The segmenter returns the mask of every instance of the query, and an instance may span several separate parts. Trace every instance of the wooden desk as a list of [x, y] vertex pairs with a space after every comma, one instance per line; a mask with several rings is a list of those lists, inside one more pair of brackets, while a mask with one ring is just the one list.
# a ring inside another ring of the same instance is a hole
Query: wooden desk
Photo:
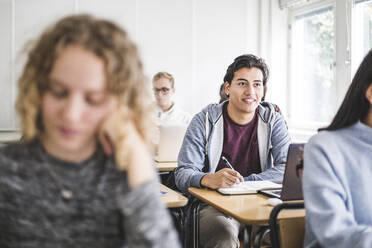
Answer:
[[[233, 217], [242, 223], [249, 225], [257, 225], [261, 226], [264, 225], [268, 225], [270, 214], [273, 207], [268, 205], [267, 201], [268, 197], [260, 194], [236, 195], [228, 196], [222, 195], [215, 191], [206, 189], [193, 188], [189, 188], [189, 193], [206, 203]], [[305, 210], [296, 210], [284, 211], [279, 215], [279, 219], [284, 218], [299, 218], [305, 216]]]
[[156, 169], [161, 172], [170, 172], [174, 170], [176, 167], [177, 169], [177, 162], [156, 162]]
[[[189, 193], [202, 201], [216, 208], [222, 212], [234, 218], [243, 224], [249, 233], [248, 240], [244, 242], [244, 247], [251, 247], [253, 241], [259, 248], [262, 238], [267, 229], [271, 211], [272, 211], [273, 207], [267, 203], [268, 197], [260, 194], [236, 195], [228, 196], [222, 195], [213, 190], [194, 188], [189, 188]], [[190, 233], [191, 237], [188, 238], [193, 242], [188, 247], [199, 247], [199, 209], [200, 203], [197, 201], [192, 202], [190, 207], [192, 215], [191, 221], [192, 223]], [[305, 215], [305, 209], [299, 210], [287, 210], [283, 211], [279, 214], [278, 219], [292, 219], [303, 218]], [[256, 234], [252, 233], [252, 226], [261, 226]]]
[[164, 192], [168, 192], [164, 194], [162, 192], [162, 201], [165, 203], [168, 208], [177, 208], [186, 206], [188, 199], [181, 194], [169, 188], [162, 184], [160, 184], [161, 191]]

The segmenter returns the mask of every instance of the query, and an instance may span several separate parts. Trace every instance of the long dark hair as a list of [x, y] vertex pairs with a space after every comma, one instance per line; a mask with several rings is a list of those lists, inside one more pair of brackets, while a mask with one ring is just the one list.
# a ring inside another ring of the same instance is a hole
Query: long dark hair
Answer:
[[370, 105], [365, 95], [368, 88], [372, 82], [372, 50], [370, 50], [363, 60], [358, 69], [347, 92], [345, 97], [342, 103], [330, 125], [327, 127], [319, 129], [319, 131], [326, 130], [335, 130], [352, 125], [353, 124], [360, 120], [365, 120], [369, 111]]

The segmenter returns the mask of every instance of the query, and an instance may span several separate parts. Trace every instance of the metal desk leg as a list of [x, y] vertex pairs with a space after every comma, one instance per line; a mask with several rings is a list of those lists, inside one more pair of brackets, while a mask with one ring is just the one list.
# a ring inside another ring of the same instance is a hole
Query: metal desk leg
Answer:
[[198, 248], [199, 246], [199, 230], [200, 220], [199, 216], [200, 206], [201, 202], [198, 200], [194, 200], [190, 206], [191, 222], [190, 228], [193, 229], [189, 231], [189, 233], [191, 237], [188, 237], [190, 243], [188, 247], [194, 248]]
[[260, 227], [254, 238], [253, 243], [254, 241], [253, 246], [255, 248], [260, 248], [262, 245], [263, 238], [270, 232], [270, 230], [268, 226], [263, 226], [261, 227]]
[[257, 229], [255, 225], [255, 227], [248, 225], [246, 225], [244, 229], [243, 243], [243, 247], [248, 248], [252, 248], [250, 247], [256, 248], [260, 248], [262, 245], [263, 238], [270, 232], [269, 227], [265, 226], [260, 227]]
[[186, 231], [185, 224], [185, 216], [183, 208], [179, 208], [181, 207], [177, 208], [171, 208], [170, 211], [175, 221], [176, 228], [179, 234], [181, 242], [183, 246], [183, 247], [187, 247], [186, 240], [185, 229]]
[[251, 246], [251, 238], [252, 230], [252, 226], [247, 225], [244, 227], [243, 236], [243, 247], [248, 248]]

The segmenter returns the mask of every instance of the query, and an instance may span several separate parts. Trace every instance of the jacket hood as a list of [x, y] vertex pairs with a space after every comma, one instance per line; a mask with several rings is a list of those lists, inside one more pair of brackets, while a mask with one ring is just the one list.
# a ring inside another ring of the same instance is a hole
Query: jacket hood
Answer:
[[[228, 100], [225, 101], [219, 104], [210, 104], [203, 109], [202, 112], [204, 115], [207, 111], [208, 113], [209, 119], [210, 123], [211, 121], [214, 125], [222, 115], [222, 112], [224, 104], [228, 104]], [[267, 123], [267, 122], [271, 122], [275, 114], [280, 114], [275, 111], [274, 105], [268, 102], [261, 102], [258, 106], [259, 115], [262, 120]]]

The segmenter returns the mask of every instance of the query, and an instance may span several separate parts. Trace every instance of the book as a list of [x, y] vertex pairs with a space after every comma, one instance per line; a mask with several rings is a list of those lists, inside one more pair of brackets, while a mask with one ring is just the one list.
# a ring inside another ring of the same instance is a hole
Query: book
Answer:
[[217, 189], [218, 192], [225, 195], [244, 194], [256, 194], [260, 190], [277, 189], [281, 189], [283, 185], [269, 181], [265, 180], [263, 181], [245, 181], [239, 184], [233, 185], [232, 187], [226, 188], [221, 188]]

